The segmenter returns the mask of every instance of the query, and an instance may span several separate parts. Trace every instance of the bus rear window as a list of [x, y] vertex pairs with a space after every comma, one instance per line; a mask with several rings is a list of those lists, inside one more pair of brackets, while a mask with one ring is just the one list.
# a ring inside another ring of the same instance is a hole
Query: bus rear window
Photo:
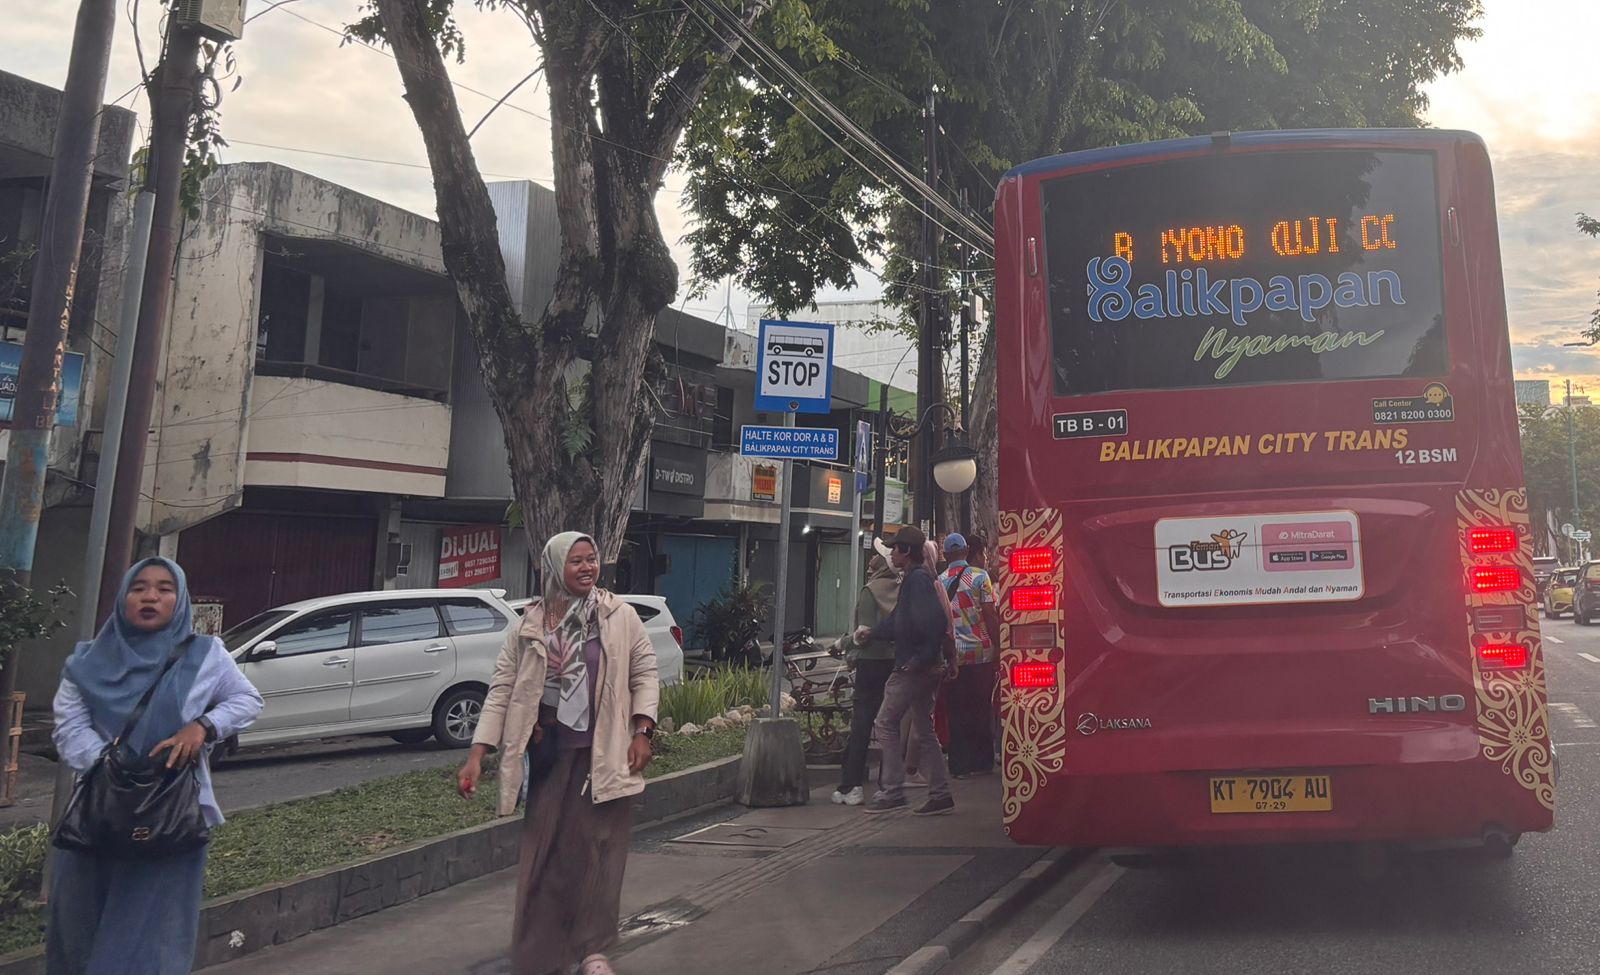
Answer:
[[1056, 394], [1398, 377], [1440, 377], [1448, 372], [1441, 275], [1440, 224], [1433, 159], [1427, 152], [1321, 150], [1205, 156], [1050, 179], [1042, 187]]

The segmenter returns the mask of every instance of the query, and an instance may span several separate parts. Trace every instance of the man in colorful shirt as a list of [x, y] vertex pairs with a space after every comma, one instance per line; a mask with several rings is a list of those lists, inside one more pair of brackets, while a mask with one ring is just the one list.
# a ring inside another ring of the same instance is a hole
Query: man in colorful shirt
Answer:
[[946, 691], [950, 730], [949, 766], [952, 776], [960, 778], [992, 772], [994, 763], [993, 716], [993, 695], [997, 683], [1000, 625], [994, 583], [985, 569], [968, 563], [968, 543], [962, 535], [952, 532], [943, 543], [948, 564], [939, 581], [950, 599], [960, 668], [956, 678]]

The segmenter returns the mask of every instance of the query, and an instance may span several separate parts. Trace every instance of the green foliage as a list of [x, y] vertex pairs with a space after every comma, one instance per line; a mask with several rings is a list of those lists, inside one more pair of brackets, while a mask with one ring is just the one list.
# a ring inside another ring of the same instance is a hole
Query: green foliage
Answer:
[[767, 702], [770, 695], [770, 671], [762, 668], [721, 668], [713, 673], [702, 674], [661, 688], [658, 716], [662, 718], [671, 717], [678, 728], [691, 723], [699, 725], [730, 710], [747, 705], [756, 707]]
[[41, 601], [30, 588], [15, 585], [10, 579], [9, 570], [0, 577], [0, 666], [21, 642], [49, 636], [66, 625], [60, 614], [63, 601], [75, 594], [62, 582], [45, 591], [49, 601]]
[[561, 418], [561, 440], [563, 449], [569, 461], [575, 460], [587, 453], [594, 440], [594, 431], [589, 421], [592, 411], [592, 400], [590, 375], [586, 372], [582, 377], [567, 387], [568, 410]]
[[737, 648], [734, 644], [750, 621], [766, 617], [770, 604], [769, 585], [760, 582], [740, 583], [735, 579], [726, 586], [718, 596], [703, 603], [692, 612], [688, 637], [693, 645], [710, 649], [713, 660], [720, 660]]
[[700, 676], [687, 679], [661, 688], [658, 714], [659, 718], [671, 718], [678, 728], [689, 724], [703, 725], [707, 721], [725, 712], [728, 708], [722, 707], [723, 691], [716, 683], [714, 676]]
[[694, 736], [658, 736], [653, 743], [654, 759], [645, 771], [647, 778], [659, 777], [743, 753], [746, 727], [738, 727], [726, 731], [705, 733]]
[[[1564, 538], [1558, 540], [1561, 552], [1544, 553], [1547, 513], [1553, 513], [1557, 525], [1570, 521], [1578, 527], [1592, 530], [1600, 515], [1600, 409], [1583, 407], [1545, 409], [1525, 406], [1520, 413], [1521, 445], [1537, 554], [1557, 554], [1565, 559], [1576, 558], [1576, 551], [1567, 551], [1572, 544]], [[1579, 512], [1574, 514], [1572, 462], [1574, 455], [1576, 459]], [[1568, 422], [1570, 418], [1572, 434], [1569, 447]]]
[[49, 829], [44, 823], [20, 828], [0, 834], [0, 916], [18, 908], [23, 902], [36, 896], [40, 886], [45, 859], [50, 846]]
[[[1600, 238], [1600, 221], [1580, 212], [1577, 216], [1577, 227], [1580, 232], [1591, 237]], [[1600, 343], [1600, 305], [1598, 305], [1590, 320], [1590, 327], [1582, 334], [1592, 343]], [[1599, 292], [1596, 298], [1600, 298]]]
[[[949, 0], [811, 0], [810, 15], [832, 41], [831, 48], [804, 47], [769, 29], [768, 42], [815, 87], [919, 175], [923, 150], [922, 103], [930, 84], [938, 88], [942, 193], [951, 200], [963, 189], [978, 208], [987, 208], [997, 179], [1013, 164], [1059, 152], [1226, 129], [1418, 124], [1426, 102], [1422, 85], [1461, 64], [1457, 42], [1475, 36], [1480, 0], [1450, 0], [1425, 4], [1394, 0], [1162, 0], [1136, 4], [1099, 0], [1040, 0], [1027, 4]], [[834, 143], [839, 131], [825, 121], [826, 136], [768, 83], [778, 77], [772, 66], [742, 62], [735, 77], [709, 92], [682, 151], [690, 178], [684, 197], [699, 219], [690, 236], [693, 275], [702, 284], [730, 276], [783, 311], [806, 305], [821, 287], [852, 287], [856, 267], [887, 256], [888, 298], [903, 308], [919, 297], [920, 218], [904, 187], [864, 171]], [[945, 268], [961, 267], [960, 243], [949, 237], [937, 262]], [[849, 150], [875, 171], [883, 168], [853, 145]], [[940, 287], [955, 287], [954, 275], [940, 271]]]

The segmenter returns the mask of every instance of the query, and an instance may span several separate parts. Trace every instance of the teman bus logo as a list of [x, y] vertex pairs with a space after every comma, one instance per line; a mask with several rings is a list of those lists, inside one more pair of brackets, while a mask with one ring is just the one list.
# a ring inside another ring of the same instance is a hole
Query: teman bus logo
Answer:
[[1175, 572], [1226, 570], [1242, 555], [1243, 542], [1249, 533], [1229, 528], [1219, 533], [1212, 534], [1210, 540], [1196, 540], [1185, 544], [1169, 546], [1169, 568]]

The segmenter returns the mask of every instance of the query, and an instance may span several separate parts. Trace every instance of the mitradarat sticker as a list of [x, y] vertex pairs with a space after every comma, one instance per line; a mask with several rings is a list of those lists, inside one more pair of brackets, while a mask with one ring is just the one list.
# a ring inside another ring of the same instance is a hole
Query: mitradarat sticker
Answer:
[[1364, 594], [1359, 519], [1350, 511], [1321, 512], [1223, 517], [1162, 519], [1155, 525], [1156, 573], [1159, 602], [1164, 606], [1212, 606], [1331, 602], [1357, 600]]

